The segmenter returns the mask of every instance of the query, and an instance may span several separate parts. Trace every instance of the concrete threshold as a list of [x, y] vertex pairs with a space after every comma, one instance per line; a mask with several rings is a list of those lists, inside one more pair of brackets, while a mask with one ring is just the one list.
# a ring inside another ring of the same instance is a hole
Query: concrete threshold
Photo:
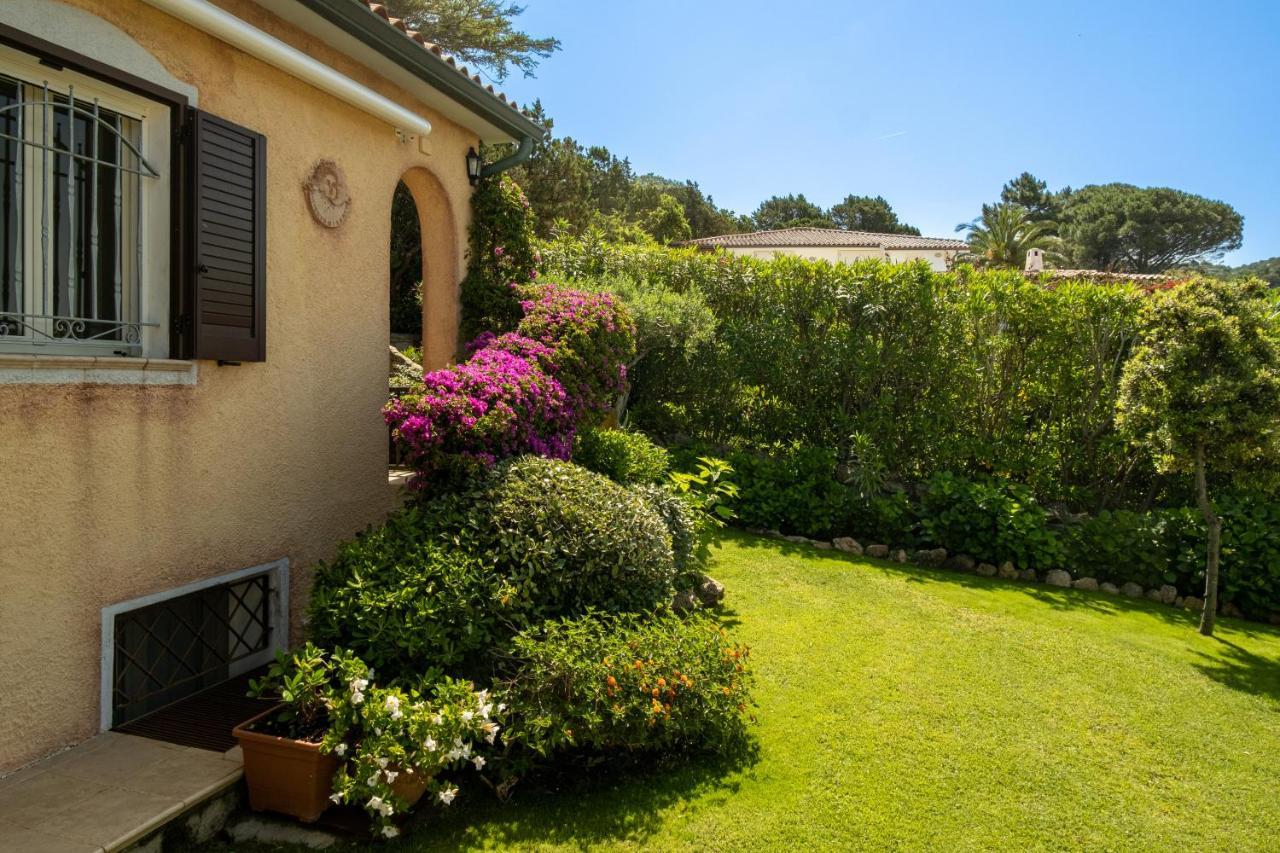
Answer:
[[84, 743], [0, 779], [0, 853], [111, 853], [131, 848], [177, 818], [195, 810], [237, 785], [243, 774], [239, 748], [219, 753], [108, 731]]

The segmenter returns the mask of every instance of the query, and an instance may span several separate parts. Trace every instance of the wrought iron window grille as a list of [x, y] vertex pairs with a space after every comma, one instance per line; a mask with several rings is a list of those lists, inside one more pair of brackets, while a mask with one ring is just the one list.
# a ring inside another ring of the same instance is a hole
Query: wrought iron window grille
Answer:
[[95, 96], [92, 101], [77, 100], [74, 85], [55, 92], [47, 81], [38, 84], [0, 75], [0, 261], [0, 350], [80, 352], [86, 349], [136, 356], [142, 352], [142, 329], [161, 325], [142, 320], [143, 212], [143, 181], [161, 178], [127, 131], [140, 134], [141, 122], [103, 107]]

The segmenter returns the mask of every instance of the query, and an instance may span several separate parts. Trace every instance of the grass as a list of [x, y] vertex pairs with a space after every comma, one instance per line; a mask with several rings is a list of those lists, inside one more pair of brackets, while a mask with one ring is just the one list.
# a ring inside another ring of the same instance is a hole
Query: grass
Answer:
[[395, 850], [514, 849], [696, 849], [700, 850], [903, 849], [1276, 850], [1280, 834], [1280, 630], [1224, 619], [1215, 638], [1201, 638], [1190, 615], [1151, 603], [901, 566], [730, 534], [715, 558], [714, 573], [728, 587], [728, 621], [737, 637], [751, 645], [759, 682], [755, 754], [736, 763], [703, 759], [641, 772], [523, 788], [503, 807], [474, 787], [468, 802], [447, 812], [423, 814]]

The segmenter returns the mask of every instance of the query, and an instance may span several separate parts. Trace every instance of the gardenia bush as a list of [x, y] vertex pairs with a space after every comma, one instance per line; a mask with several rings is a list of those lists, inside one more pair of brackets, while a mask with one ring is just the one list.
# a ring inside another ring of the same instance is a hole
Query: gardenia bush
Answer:
[[281, 653], [263, 678], [252, 683], [254, 695], [279, 697], [284, 703], [282, 710], [266, 724], [269, 732], [309, 740], [308, 735], [320, 735], [320, 750], [343, 761], [333, 778], [332, 801], [362, 807], [373, 820], [372, 831], [387, 839], [399, 834], [392, 818], [408, 810], [407, 791], [424, 790], [446, 806], [454, 801], [459, 789], [440, 774], [469, 764], [480, 771], [485, 759], [472, 754], [475, 743], [495, 744], [500, 728], [499, 721], [505, 708], [468, 682], [446, 678], [412, 689], [378, 687], [373, 681], [374, 673], [363, 661], [340, 648], [327, 652], [310, 643], [292, 656]]

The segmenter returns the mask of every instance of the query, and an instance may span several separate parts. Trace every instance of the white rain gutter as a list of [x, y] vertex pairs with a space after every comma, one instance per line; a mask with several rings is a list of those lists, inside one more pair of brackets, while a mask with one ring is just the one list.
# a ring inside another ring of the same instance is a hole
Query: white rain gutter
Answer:
[[202, 0], [143, 0], [149, 4], [225, 42], [386, 122], [404, 133], [426, 136], [432, 132], [432, 126], [429, 121], [285, 43], [256, 28], [237, 17]]

